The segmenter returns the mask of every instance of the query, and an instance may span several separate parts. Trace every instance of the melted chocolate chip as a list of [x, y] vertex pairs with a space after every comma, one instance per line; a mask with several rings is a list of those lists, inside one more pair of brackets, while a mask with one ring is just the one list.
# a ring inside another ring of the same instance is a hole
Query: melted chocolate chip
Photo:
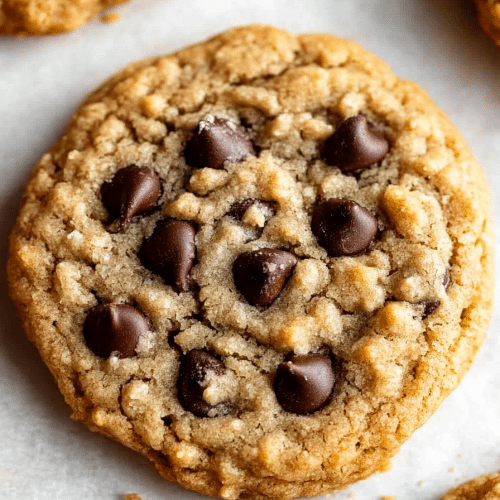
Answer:
[[440, 305], [441, 301], [438, 300], [434, 301], [423, 301], [418, 304], [423, 306], [422, 320], [423, 319], [424, 319], [434, 312]]
[[223, 363], [210, 354], [202, 350], [196, 349], [189, 352], [181, 358], [178, 381], [177, 385], [179, 402], [185, 410], [189, 411], [199, 417], [205, 417], [209, 416], [209, 411], [216, 407], [207, 403], [203, 398], [204, 387], [201, 385], [210, 373], [217, 376], [225, 374], [225, 367]]
[[281, 292], [287, 279], [290, 275], [298, 261], [297, 257], [289, 252], [283, 250], [265, 249], [254, 251], [242, 254], [236, 259], [233, 265], [233, 275], [236, 286], [251, 305], [265, 307], [271, 305]]
[[101, 197], [104, 205], [114, 221], [118, 217], [118, 230], [122, 230], [130, 221], [133, 216], [150, 212], [154, 209], [161, 194], [161, 183], [159, 177], [152, 168], [131, 165], [119, 170], [110, 182], [105, 182], [101, 187]]
[[335, 381], [335, 376], [331, 359], [327, 356], [320, 354], [309, 354], [307, 355], [292, 355], [287, 357], [284, 362], [279, 365], [274, 383], [274, 390], [279, 403], [285, 411], [297, 414], [308, 414], [316, 411], [324, 406], [331, 397]]
[[378, 232], [378, 221], [372, 212], [353, 201], [331, 198], [316, 207], [312, 217], [311, 228], [319, 243], [327, 251], [330, 256], [353, 256], [359, 254], [368, 248]]
[[226, 214], [237, 219], [242, 220], [247, 210], [252, 206], [256, 205], [259, 210], [263, 213], [266, 218], [272, 217], [276, 213], [275, 208], [275, 203], [273, 202], [260, 200], [253, 198], [247, 198], [234, 203]]
[[144, 266], [148, 269], [161, 276], [167, 284], [175, 286], [178, 292], [183, 292], [188, 290], [189, 286], [189, 281], [188, 277], [194, 262], [196, 253], [195, 238], [195, 230], [193, 226], [187, 222], [168, 219], [158, 223], [151, 237], [144, 242], [140, 251], [139, 256]]
[[387, 154], [389, 150], [389, 142], [382, 132], [378, 130], [376, 126], [362, 114], [346, 119], [331, 137], [325, 142], [325, 155], [328, 163], [338, 167], [343, 173], [355, 173], [365, 169], [374, 164], [382, 160]]
[[94, 307], [90, 310], [85, 320], [83, 328], [83, 333], [86, 344], [96, 355], [107, 359], [112, 353], [121, 358], [129, 358], [135, 356], [135, 351], [141, 336], [152, 328], [149, 319], [138, 310], [130, 305], [118, 304], [105, 304]]
[[186, 161], [191, 167], [198, 168], [210, 167], [216, 169], [222, 169], [226, 162], [231, 163], [235, 163], [242, 162], [248, 155], [255, 155], [255, 150], [252, 141], [243, 127], [225, 119], [209, 116], [196, 127], [191, 138], [187, 143], [184, 152]]

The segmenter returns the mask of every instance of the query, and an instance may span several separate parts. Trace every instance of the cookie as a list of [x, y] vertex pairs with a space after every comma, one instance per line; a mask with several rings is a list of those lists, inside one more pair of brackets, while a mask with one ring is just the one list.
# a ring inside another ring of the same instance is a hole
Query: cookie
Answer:
[[60, 33], [73, 30], [88, 21], [106, 8], [127, 2], [128, 0], [45, 0], [41, 2], [37, 0], [0, 0], [0, 33], [15, 35], [31, 35]]
[[441, 499], [443, 500], [500, 500], [500, 473], [492, 473], [466, 482], [451, 490]]
[[18, 220], [11, 237], [8, 267], [9, 289], [25, 330], [51, 370], [76, 419], [147, 456], [164, 477], [203, 494], [228, 499], [282, 499], [327, 494], [388, 467], [389, 460], [411, 434], [426, 421], [467, 370], [484, 338], [492, 307], [492, 237], [489, 193], [484, 175], [457, 130], [416, 84], [398, 79], [383, 61], [351, 42], [327, 35], [294, 35], [272, 27], [252, 26], [235, 29], [177, 53], [132, 64], [96, 90], [76, 113], [62, 139], [43, 156], [27, 183]]
[[479, 23], [484, 32], [500, 47], [500, 1], [496, 0], [475, 0], [476, 4], [477, 14]]

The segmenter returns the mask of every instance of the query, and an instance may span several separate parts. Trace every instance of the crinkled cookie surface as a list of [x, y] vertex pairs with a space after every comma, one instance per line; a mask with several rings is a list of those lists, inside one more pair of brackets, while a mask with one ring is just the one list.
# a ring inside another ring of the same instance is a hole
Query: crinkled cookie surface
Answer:
[[483, 30], [499, 47], [500, 45], [500, 0], [475, 0], [479, 24]]
[[462, 484], [448, 492], [441, 500], [500, 500], [500, 472], [491, 474], [479, 477]]
[[30, 35], [59, 33], [73, 30], [89, 20], [106, 8], [127, 2], [127, 0], [9, 0], [0, 0], [0, 33], [15, 35]]
[[326, 494], [383, 469], [413, 431], [423, 424], [466, 372], [484, 338], [492, 307], [492, 238], [488, 188], [483, 174], [458, 132], [416, 84], [398, 79], [383, 62], [353, 43], [327, 35], [293, 35], [271, 27], [254, 26], [235, 29], [171, 55], [135, 63], [109, 80], [85, 101], [59, 142], [39, 161], [27, 184], [19, 217], [11, 238], [8, 271], [10, 290], [28, 337], [37, 346], [77, 419], [147, 456], [163, 476], [204, 494], [229, 499], [281, 499]]

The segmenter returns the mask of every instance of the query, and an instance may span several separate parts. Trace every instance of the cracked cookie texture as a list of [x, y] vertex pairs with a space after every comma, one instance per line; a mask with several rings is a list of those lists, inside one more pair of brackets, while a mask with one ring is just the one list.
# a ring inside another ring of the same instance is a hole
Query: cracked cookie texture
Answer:
[[0, 0], [0, 33], [15, 35], [31, 35], [60, 33], [73, 30], [91, 19], [106, 8], [127, 2], [127, 0], [8, 0]]
[[500, 473], [493, 473], [491, 474], [479, 477], [466, 482], [451, 490], [441, 499], [443, 500], [500, 500]]
[[500, 0], [475, 0], [477, 12], [478, 20], [479, 23], [484, 32], [494, 41], [496, 45], [500, 46]]
[[132, 64], [96, 90], [75, 114], [62, 138], [44, 155], [27, 182], [18, 219], [11, 236], [8, 269], [9, 289], [26, 333], [48, 365], [75, 418], [148, 457], [162, 476], [203, 494], [228, 499], [282, 499], [327, 494], [389, 467], [389, 460], [412, 433], [427, 420], [468, 369], [485, 335], [492, 308], [493, 277], [490, 196], [484, 175], [458, 131], [415, 83], [398, 79], [385, 63], [355, 43], [327, 35], [294, 35], [272, 27], [252, 26], [233, 29], [176, 53]]

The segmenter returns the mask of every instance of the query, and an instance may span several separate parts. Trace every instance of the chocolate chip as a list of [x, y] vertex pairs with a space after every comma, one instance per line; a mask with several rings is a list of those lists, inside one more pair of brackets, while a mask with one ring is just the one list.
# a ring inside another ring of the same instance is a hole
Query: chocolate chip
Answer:
[[339, 168], [343, 173], [355, 173], [365, 169], [374, 164], [382, 160], [387, 154], [389, 150], [389, 142], [383, 133], [370, 121], [364, 115], [360, 114], [344, 121], [332, 136], [325, 142], [325, 154], [328, 163]]
[[378, 232], [378, 221], [372, 212], [353, 201], [331, 198], [316, 207], [312, 217], [311, 228], [319, 243], [327, 251], [330, 256], [353, 256], [359, 254], [368, 248]]
[[198, 168], [210, 167], [216, 169], [222, 169], [226, 163], [235, 163], [242, 162], [248, 155], [255, 155], [255, 150], [252, 141], [243, 127], [225, 119], [210, 116], [198, 124], [191, 138], [187, 143], [184, 152], [186, 161], [191, 167]]
[[441, 301], [437, 300], [435, 301], [423, 301], [418, 304], [422, 306], [423, 306], [422, 319], [424, 319], [434, 312], [440, 305]]
[[247, 210], [251, 207], [255, 205], [262, 212], [266, 218], [272, 217], [276, 212], [274, 207], [275, 203], [273, 202], [260, 200], [253, 198], [247, 198], [234, 203], [230, 208], [230, 209], [226, 214], [240, 220], [243, 218]]
[[236, 259], [233, 265], [233, 273], [235, 284], [238, 289], [245, 297], [250, 304], [256, 306], [269, 306], [274, 302], [281, 292], [287, 279], [293, 270], [298, 261], [297, 257], [287, 251], [270, 249], [267, 248], [242, 254]]
[[119, 170], [110, 182], [105, 182], [101, 187], [101, 197], [104, 205], [114, 221], [118, 217], [118, 230], [122, 230], [130, 221], [133, 216], [150, 212], [154, 209], [161, 194], [161, 183], [159, 177], [152, 168], [131, 165]]
[[112, 353], [121, 358], [129, 358], [135, 356], [135, 350], [142, 335], [153, 328], [148, 318], [135, 308], [129, 305], [121, 304], [104, 304], [95, 307], [90, 310], [85, 320], [83, 328], [83, 333], [86, 344], [96, 355], [107, 359]]
[[196, 349], [189, 352], [181, 358], [181, 362], [179, 370], [179, 376], [177, 385], [179, 402], [185, 410], [189, 411], [199, 417], [207, 417], [212, 409], [216, 408], [206, 402], [203, 398], [204, 389], [203, 384], [209, 374], [219, 376], [225, 374], [225, 368], [224, 364], [212, 355], [200, 349]]
[[168, 219], [158, 223], [151, 237], [144, 242], [139, 253], [139, 257], [146, 268], [161, 276], [167, 284], [174, 286], [178, 292], [183, 292], [188, 290], [189, 286], [189, 274], [194, 262], [196, 253], [195, 238], [195, 230], [193, 226], [187, 222]]
[[318, 353], [303, 355], [290, 355], [278, 367], [274, 385], [274, 390], [279, 403], [285, 411], [297, 414], [309, 414], [323, 407], [331, 397], [335, 381], [335, 376], [331, 359], [327, 356]]
[[[441, 304], [441, 301], [437, 300], [432, 301], [424, 301], [417, 303], [423, 307], [422, 319], [424, 319], [434, 312]], [[443, 285], [446, 291], [451, 284], [451, 277], [449, 269], [446, 269], [445, 273], [442, 280]]]

